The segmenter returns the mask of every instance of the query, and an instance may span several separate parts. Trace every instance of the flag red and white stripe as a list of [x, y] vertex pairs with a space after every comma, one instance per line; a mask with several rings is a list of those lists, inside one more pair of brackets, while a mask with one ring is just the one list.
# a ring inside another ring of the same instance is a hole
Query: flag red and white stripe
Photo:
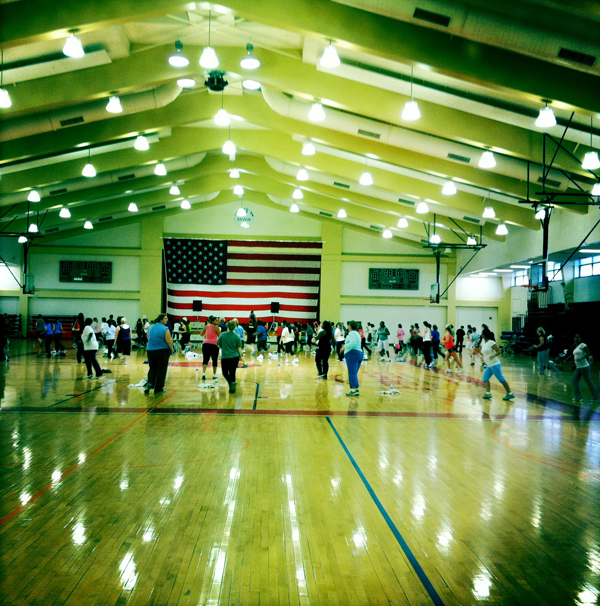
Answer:
[[[247, 321], [252, 310], [258, 319], [269, 321], [275, 320], [304, 321], [317, 319], [318, 314], [322, 243], [318, 242], [227, 241], [227, 284], [216, 285], [206, 284], [186, 284], [169, 282], [167, 277], [167, 312], [177, 318], [186, 317], [191, 320], [205, 321], [209, 315], [230, 319], [235, 317], [242, 321]], [[194, 312], [192, 303], [196, 300], [202, 301], [202, 312]], [[272, 302], [280, 303], [280, 311], [277, 315], [270, 312]]]

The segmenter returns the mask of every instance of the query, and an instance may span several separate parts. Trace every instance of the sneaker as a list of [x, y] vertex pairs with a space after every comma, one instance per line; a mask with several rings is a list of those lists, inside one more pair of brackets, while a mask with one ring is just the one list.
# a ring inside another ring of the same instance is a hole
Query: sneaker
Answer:
[[149, 394], [150, 391], [153, 387], [151, 385], [147, 384], [146, 385], [144, 389], [144, 394]]
[[506, 401], [511, 400], [515, 398], [515, 395], [512, 393], [507, 393], [502, 399]]
[[492, 399], [492, 395], [491, 392], [487, 392], [481, 397], [484, 399]]
[[236, 392], [236, 382], [231, 382], [229, 386], [229, 393], [233, 394], [234, 393]]
[[487, 369], [488, 365], [487, 367], [487, 364], [483, 363], [483, 369]]
[[446, 368], [445, 373], [450, 374], [452, 373], [451, 369], [447, 369]]
[[202, 377], [201, 377], [204, 382], [206, 379], [206, 374], [202, 374]]
[[387, 360], [385, 359], [387, 358], [383, 357], [379, 359], [380, 362], [384, 362]]
[[457, 372], [457, 374], [462, 374], [464, 373], [464, 369], [462, 368], [460, 368]]
[[88, 379], [92, 379], [94, 375], [92, 374], [88, 374], [86, 378]]
[[347, 393], [346, 396], [359, 396], [359, 390], [357, 389], [351, 389], [350, 392]]
[[113, 361], [114, 359], [114, 353], [111, 353], [110, 356], [110, 361]]
[[299, 363], [299, 359], [297, 357], [292, 360], [292, 361], [295, 365], [295, 363]]
[[289, 364], [290, 363], [288, 359], [286, 359], [285, 362], [285, 364]]
[[123, 365], [128, 365], [128, 363], [127, 359], [125, 359]]
[[471, 366], [475, 366], [475, 362], [473, 362], [472, 361]]
[[575, 398], [571, 401], [574, 403], [583, 403], [583, 399], [575, 399]]

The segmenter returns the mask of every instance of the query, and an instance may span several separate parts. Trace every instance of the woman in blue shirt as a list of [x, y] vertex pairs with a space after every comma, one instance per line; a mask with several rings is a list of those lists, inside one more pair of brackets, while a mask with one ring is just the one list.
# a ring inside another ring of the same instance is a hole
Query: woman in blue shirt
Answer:
[[345, 358], [348, 370], [350, 386], [350, 392], [345, 395], [349, 396], [359, 396], [359, 392], [358, 371], [363, 358], [360, 335], [357, 330], [359, 324], [353, 320], [348, 323], [349, 331], [346, 337], [344, 344], [341, 348]]
[[433, 359], [428, 367], [433, 368], [435, 365], [438, 357], [440, 342], [440, 334], [437, 325], [434, 324], [432, 328], [431, 334], [432, 342], [432, 347]]
[[258, 352], [264, 351], [268, 351], [267, 343], [268, 335], [263, 321], [259, 319], [258, 323], [258, 327], [256, 332], [257, 348]]
[[61, 320], [57, 320], [54, 326], [54, 331], [53, 329], [54, 337], [54, 344], [56, 353], [63, 355], [66, 349], [62, 343], [62, 334], [63, 332]]
[[43, 327], [44, 331], [45, 344], [46, 352], [46, 357], [49, 358], [51, 357], [50, 347], [54, 339], [53, 330], [53, 326], [49, 319], [45, 318]]
[[148, 335], [148, 342], [146, 348], [148, 358], [149, 368], [147, 383], [144, 391], [147, 395], [152, 388], [156, 394], [165, 392], [164, 387], [169, 360], [169, 356], [173, 351], [173, 344], [171, 335], [168, 326], [168, 318], [167, 314], [160, 314], [155, 321], [150, 327]]

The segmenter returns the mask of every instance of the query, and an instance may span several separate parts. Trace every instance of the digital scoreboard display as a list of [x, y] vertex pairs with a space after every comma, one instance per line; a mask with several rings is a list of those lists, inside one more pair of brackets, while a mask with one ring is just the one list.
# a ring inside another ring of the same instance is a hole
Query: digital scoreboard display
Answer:
[[59, 282], [106, 283], [112, 283], [112, 262], [80, 261], [60, 261], [60, 265]]
[[419, 290], [419, 269], [384, 268], [369, 268], [369, 289], [402, 290]]

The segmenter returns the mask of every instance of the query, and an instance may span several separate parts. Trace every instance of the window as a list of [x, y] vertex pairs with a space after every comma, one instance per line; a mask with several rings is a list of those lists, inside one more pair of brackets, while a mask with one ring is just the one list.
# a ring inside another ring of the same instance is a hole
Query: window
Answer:
[[514, 286], [527, 286], [529, 283], [528, 270], [522, 270], [514, 272]]
[[555, 281], [562, 281], [563, 276], [562, 275], [562, 271], [559, 271], [561, 267], [561, 263], [553, 262], [548, 260], [547, 269], [547, 275], [550, 282]]
[[588, 257], [577, 260], [575, 264], [575, 273], [574, 271], [575, 278], [595, 276], [600, 274], [600, 256], [596, 256], [592, 257]]

